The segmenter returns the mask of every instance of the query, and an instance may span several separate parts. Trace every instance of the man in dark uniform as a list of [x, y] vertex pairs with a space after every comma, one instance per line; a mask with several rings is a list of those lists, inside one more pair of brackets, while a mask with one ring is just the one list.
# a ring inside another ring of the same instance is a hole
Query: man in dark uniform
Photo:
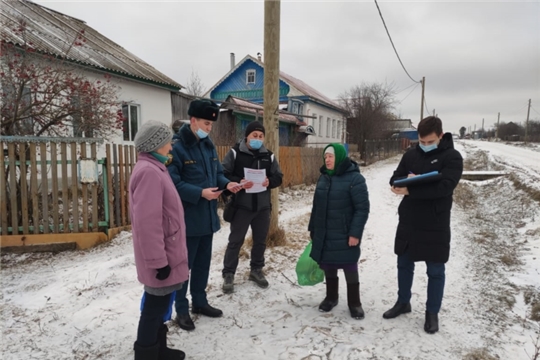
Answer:
[[[185, 212], [185, 217], [189, 267], [191, 280], [189, 284], [192, 301], [192, 312], [211, 317], [222, 317], [222, 311], [209, 305], [206, 292], [212, 253], [212, 246], [213, 234], [220, 229], [220, 222], [217, 213], [217, 199], [224, 188], [236, 194], [240, 187], [238, 183], [229, 181], [224, 175], [215, 147], [208, 135], [219, 113], [219, 108], [213, 101], [203, 99], [191, 101], [189, 108], [190, 124], [184, 124], [173, 138], [172, 163], [167, 167], [182, 201]], [[189, 314], [189, 303], [186, 297], [189, 278], [181, 290], [176, 292], [175, 303], [178, 325], [185, 330], [194, 330], [195, 326]]]
[[[398, 299], [394, 307], [382, 314], [385, 319], [390, 319], [411, 311], [410, 299], [415, 265], [415, 261], [425, 261], [427, 266], [428, 284], [424, 330], [431, 335], [439, 330], [438, 314], [442, 302], [445, 280], [445, 264], [449, 258], [451, 233], [450, 232], [450, 222], [453, 192], [461, 177], [463, 169], [463, 158], [454, 148], [451, 132], [443, 135], [441, 119], [431, 116], [422, 120], [418, 126], [419, 144], [404, 154], [390, 181], [391, 191], [404, 197], [398, 208], [399, 220], [395, 241], [395, 252], [397, 256], [398, 280]], [[396, 188], [393, 181], [434, 171], [440, 172], [436, 181]]]

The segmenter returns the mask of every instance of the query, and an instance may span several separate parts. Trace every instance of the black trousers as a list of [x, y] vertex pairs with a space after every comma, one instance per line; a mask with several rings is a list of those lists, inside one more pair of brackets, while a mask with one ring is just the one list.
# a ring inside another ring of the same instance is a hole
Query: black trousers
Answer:
[[158, 341], [158, 331], [163, 324], [165, 315], [167, 314], [172, 294], [161, 296], [152, 295], [146, 292], [144, 293], [145, 298], [139, 322], [137, 337], [137, 344], [143, 347], [154, 346]]
[[262, 269], [265, 264], [264, 254], [266, 247], [266, 240], [269, 230], [271, 209], [267, 209], [256, 212], [241, 209], [237, 209], [233, 220], [230, 226], [231, 231], [229, 236], [229, 240], [224, 259], [224, 263], [223, 274], [230, 273], [235, 274], [238, 264], [240, 250], [244, 242], [247, 231], [250, 225], [252, 230], [253, 244], [251, 251], [251, 259], [250, 263], [251, 269]]

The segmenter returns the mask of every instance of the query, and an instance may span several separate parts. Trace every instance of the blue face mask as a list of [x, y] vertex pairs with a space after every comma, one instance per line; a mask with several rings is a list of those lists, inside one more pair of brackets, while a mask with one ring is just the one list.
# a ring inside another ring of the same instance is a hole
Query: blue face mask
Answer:
[[262, 146], [264, 141], [256, 139], [251, 139], [250, 138], [249, 143], [250, 148], [251, 148], [255, 150], [259, 150]]
[[426, 153], [434, 150], [437, 149], [438, 145], [438, 144], [425, 145], [419, 144], [420, 148]]
[[196, 132], [196, 133], [199, 138], [199, 139], [203, 139], [207, 137], [208, 135], [208, 133], [204, 131], [199, 128]]

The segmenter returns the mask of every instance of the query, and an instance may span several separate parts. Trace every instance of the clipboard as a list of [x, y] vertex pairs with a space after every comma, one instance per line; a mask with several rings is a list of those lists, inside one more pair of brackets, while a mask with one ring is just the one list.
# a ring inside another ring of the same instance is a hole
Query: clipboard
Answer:
[[428, 173], [422, 174], [409, 178], [400, 179], [394, 181], [393, 186], [396, 187], [405, 187], [418, 185], [438, 181], [442, 179], [442, 175], [438, 171], [434, 171]]

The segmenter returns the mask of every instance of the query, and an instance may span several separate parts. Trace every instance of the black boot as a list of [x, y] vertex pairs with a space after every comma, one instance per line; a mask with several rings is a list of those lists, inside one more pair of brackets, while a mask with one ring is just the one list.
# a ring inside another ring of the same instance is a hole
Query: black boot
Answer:
[[337, 277], [335, 278], [326, 278], [326, 295], [325, 299], [321, 302], [319, 306], [319, 310], [323, 312], [328, 312], [332, 310], [338, 303], [338, 290], [339, 282]]
[[168, 328], [164, 323], [158, 332], [159, 356], [159, 360], [181, 360], [185, 359], [185, 354], [182, 350], [171, 349], [167, 347], [167, 336]]
[[425, 320], [424, 329], [428, 334], [432, 334], [436, 333], [439, 329], [438, 314], [436, 313], [431, 313], [427, 311], [426, 310], [425, 316]]
[[359, 286], [359, 282], [354, 284], [347, 284], [347, 293], [348, 305], [350, 312], [352, 318], [357, 319], [364, 319], [365, 314], [360, 301]]
[[134, 345], [134, 350], [135, 354], [134, 359], [137, 360], [157, 360], [159, 356], [159, 342], [152, 346], [146, 347], [139, 346], [137, 342], [135, 342]]
[[191, 331], [195, 329], [195, 326], [189, 314], [177, 314], [177, 316], [176, 321], [180, 328], [187, 331]]
[[383, 314], [383, 318], [388, 319], [394, 318], [402, 314], [409, 313], [411, 312], [411, 307], [410, 303], [402, 304], [398, 302], [396, 302], [396, 303], [391, 309], [387, 311]]

